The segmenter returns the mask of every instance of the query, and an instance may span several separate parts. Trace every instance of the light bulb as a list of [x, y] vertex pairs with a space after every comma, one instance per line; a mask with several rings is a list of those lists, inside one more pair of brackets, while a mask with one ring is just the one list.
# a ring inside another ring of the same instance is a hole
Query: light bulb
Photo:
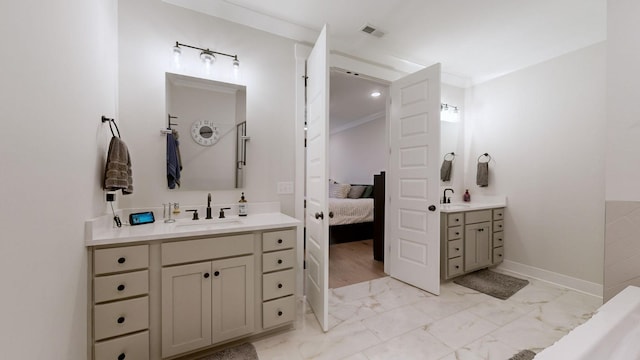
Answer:
[[211, 52], [207, 50], [201, 52], [200, 57], [203, 62], [208, 65], [210, 65], [214, 63], [216, 59], [215, 55]]
[[180, 47], [177, 45], [175, 46], [174, 46], [172, 50], [173, 56], [173, 60], [176, 67], [179, 68], [180, 66], [180, 60], [182, 51]]
[[236, 56], [235, 58], [234, 56], [233, 65], [234, 70], [238, 70], [240, 65], [239, 61]]

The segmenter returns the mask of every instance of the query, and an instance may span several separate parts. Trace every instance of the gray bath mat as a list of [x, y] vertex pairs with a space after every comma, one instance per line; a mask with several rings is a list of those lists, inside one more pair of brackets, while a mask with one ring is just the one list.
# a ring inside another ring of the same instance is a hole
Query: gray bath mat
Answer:
[[509, 359], [510, 360], [533, 360], [536, 355], [536, 353], [532, 351], [528, 350], [522, 350]]
[[258, 356], [254, 346], [250, 343], [245, 343], [240, 345], [218, 351], [212, 354], [198, 359], [199, 360], [258, 360]]
[[462, 286], [473, 289], [486, 294], [503, 300], [507, 299], [529, 283], [529, 280], [520, 279], [507, 275], [502, 274], [485, 269], [486, 270], [481, 270], [456, 278], [453, 282]]

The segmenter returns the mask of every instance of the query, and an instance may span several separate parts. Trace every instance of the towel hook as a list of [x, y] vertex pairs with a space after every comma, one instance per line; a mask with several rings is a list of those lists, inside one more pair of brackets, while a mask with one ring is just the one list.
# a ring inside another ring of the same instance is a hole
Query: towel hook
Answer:
[[110, 131], [111, 131], [113, 137], [115, 137], [116, 136], [113, 130], [112, 124], [114, 125], [118, 134], [118, 138], [122, 138], [121, 137], [119, 130], [115, 121], [113, 118], [107, 118], [106, 116], [102, 115], [101, 120], [102, 123], [107, 122], [109, 122]]
[[[444, 160], [449, 160], [451, 161], [455, 159], [455, 153], [453, 152], [451, 152], [444, 155]], [[447, 156], [451, 156], [452, 157], [448, 159]]]
[[480, 160], [484, 155], [484, 157], [488, 157], [487, 163], [491, 161], [492, 157], [487, 153], [483, 153], [485, 154], [481, 154], [478, 158], [477, 162], [480, 162]]

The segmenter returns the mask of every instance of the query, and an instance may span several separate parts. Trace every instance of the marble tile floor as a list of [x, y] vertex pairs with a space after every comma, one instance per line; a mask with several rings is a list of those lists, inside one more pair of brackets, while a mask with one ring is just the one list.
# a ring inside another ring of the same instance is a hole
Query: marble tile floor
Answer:
[[435, 296], [388, 277], [370, 281], [330, 290], [330, 331], [323, 333], [309, 308], [302, 305], [296, 324], [296, 329], [254, 342], [260, 360], [336, 359], [357, 360], [409, 359], [472, 360], [506, 360], [521, 350], [527, 349], [537, 352], [553, 344], [572, 329], [590, 318], [603, 301], [599, 298], [530, 278], [530, 284], [508, 299], [503, 301], [450, 282], [442, 283], [440, 296]]

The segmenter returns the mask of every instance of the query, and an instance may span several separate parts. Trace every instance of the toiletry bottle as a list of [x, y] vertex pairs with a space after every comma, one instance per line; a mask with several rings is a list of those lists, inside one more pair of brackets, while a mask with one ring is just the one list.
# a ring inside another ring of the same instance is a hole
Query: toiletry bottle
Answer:
[[468, 189], [467, 189], [463, 195], [463, 201], [466, 202], [470, 202], [470, 195]]
[[247, 216], [247, 202], [244, 195], [244, 192], [242, 192], [241, 197], [239, 201], [238, 214], [240, 216]]

